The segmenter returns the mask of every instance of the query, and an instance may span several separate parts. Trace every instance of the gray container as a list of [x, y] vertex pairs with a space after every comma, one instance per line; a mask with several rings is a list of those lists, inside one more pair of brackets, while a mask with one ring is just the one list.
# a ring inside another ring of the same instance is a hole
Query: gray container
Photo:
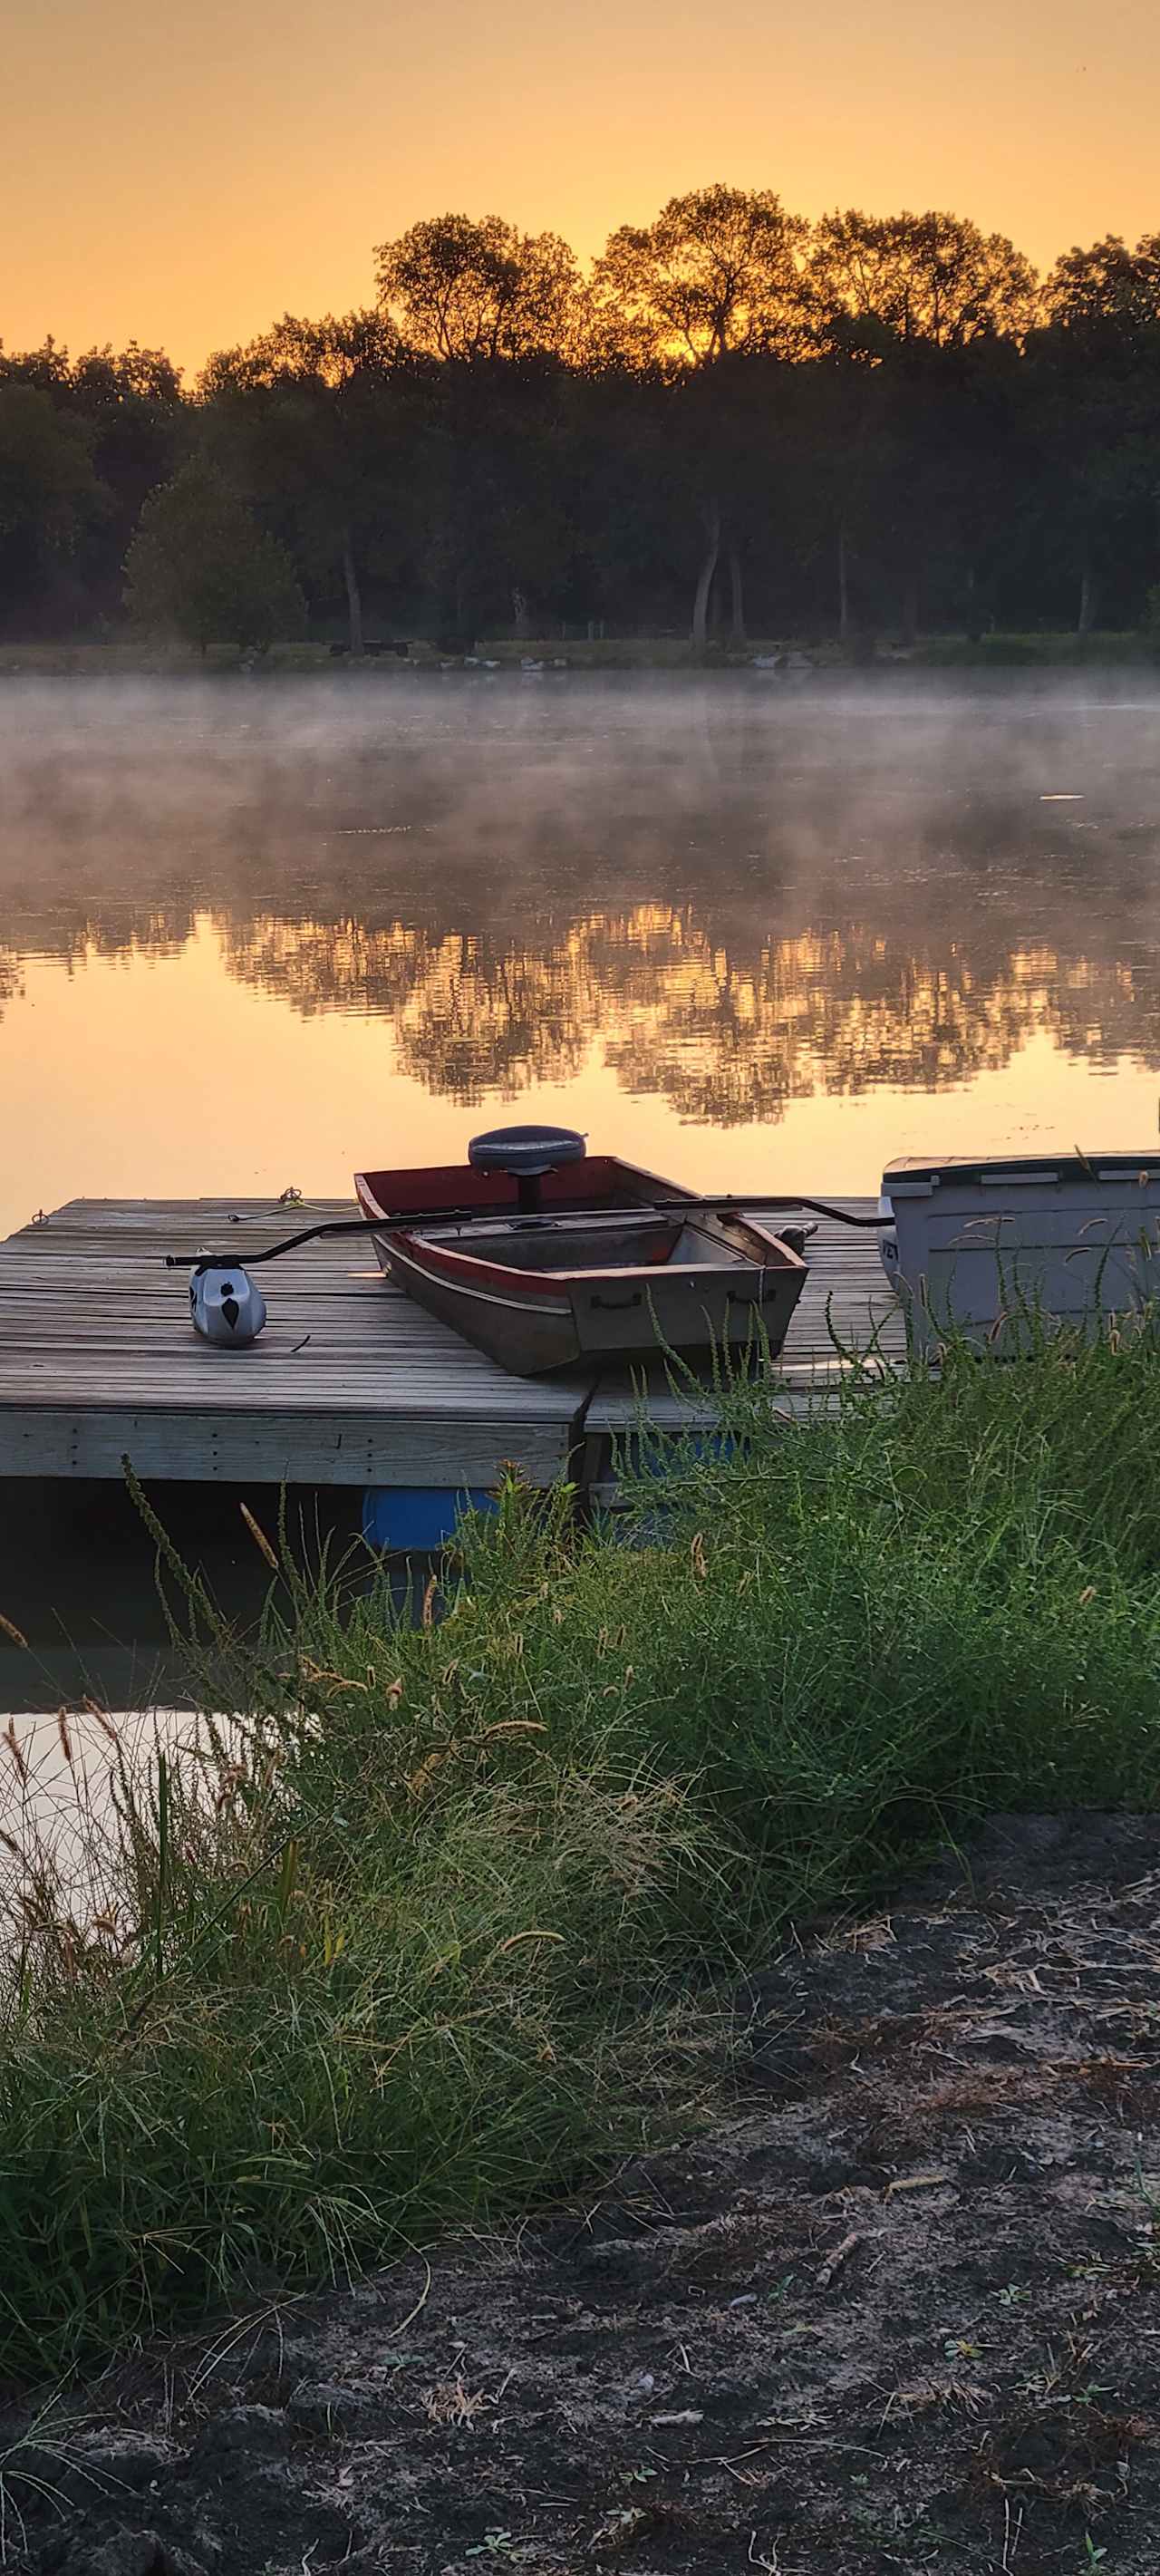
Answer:
[[1024, 1345], [1037, 1317], [1090, 1328], [1100, 1316], [1160, 1313], [1160, 1156], [1050, 1154], [1037, 1157], [901, 1159], [888, 1165], [882, 1184], [882, 1211], [895, 1221], [880, 1237], [884, 1267], [908, 1308], [918, 1345], [925, 1348], [950, 1327], [1004, 1348]]

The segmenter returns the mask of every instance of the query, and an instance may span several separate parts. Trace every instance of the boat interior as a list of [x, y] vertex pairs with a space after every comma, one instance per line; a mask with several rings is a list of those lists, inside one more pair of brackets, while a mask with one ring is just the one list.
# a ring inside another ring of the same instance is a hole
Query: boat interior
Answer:
[[577, 1272], [601, 1272], [641, 1266], [797, 1266], [796, 1256], [775, 1237], [742, 1217], [717, 1217], [710, 1212], [682, 1218], [676, 1209], [567, 1213], [555, 1210], [548, 1215], [413, 1224], [405, 1230], [412, 1237], [503, 1266], [567, 1276]]

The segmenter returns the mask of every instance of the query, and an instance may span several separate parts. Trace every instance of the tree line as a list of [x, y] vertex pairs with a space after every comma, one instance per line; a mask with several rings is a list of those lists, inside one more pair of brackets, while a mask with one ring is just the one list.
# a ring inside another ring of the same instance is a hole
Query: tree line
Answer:
[[216, 352], [189, 390], [163, 351], [0, 352], [0, 631], [16, 637], [109, 634], [126, 625], [260, 647], [283, 635], [341, 636], [355, 655], [383, 638], [423, 636], [460, 652], [488, 633], [687, 634], [702, 652], [756, 634], [836, 635], [855, 652], [883, 633], [1139, 625], [1160, 580], [1160, 233], [1069, 250], [1043, 278], [1009, 240], [947, 213], [796, 217], [774, 193], [714, 185], [671, 199], [649, 226], [621, 226], [585, 275], [565, 241], [490, 217], [425, 219], [375, 252], [375, 302], [342, 317], [285, 318], [250, 344]]

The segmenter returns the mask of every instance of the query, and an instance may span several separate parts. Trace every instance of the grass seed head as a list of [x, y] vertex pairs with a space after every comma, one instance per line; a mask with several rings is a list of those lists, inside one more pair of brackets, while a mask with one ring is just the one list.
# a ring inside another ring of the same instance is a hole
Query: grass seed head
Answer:
[[29, 1767], [15, 1730], [14, 1722], [10, 1717], [8, 1725], [4, 1732], [4, 1740], [11, 1757], [22, 1787], [27, 1786], [29, 1779]]
[[266, 1562], [275, 1573], [280, 1572], [280, 1563], [276, 1552], [262, 1527], [243, 1500], [239, 1506], [241, 1516], [255, 1543]]

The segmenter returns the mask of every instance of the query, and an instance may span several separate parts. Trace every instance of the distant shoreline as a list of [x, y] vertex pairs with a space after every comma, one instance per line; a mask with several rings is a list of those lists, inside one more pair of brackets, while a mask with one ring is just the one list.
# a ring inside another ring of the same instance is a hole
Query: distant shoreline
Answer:
[[865, 676], [919, 670], [1023, 671], [1132, 667], [1160, 671], [1160, 657], [1147, 635], [1138, 630], [1079, 636], [1073, 633], [997, 634], [975, 641], [954, 634], [929, 637], [911, 647], [885, 642], [870, 655], [827, 643], [758, 638], [741, 646], [714, 646], [699, 656], [687, 641], [673, 638], [564, 641], [482, 642], [472, 655], [442, 654], [428, 642], [415, 642], [402, 657], [389, 644], [358, 663], [326, 642], [275, 645], [263, 656], [240, 655], [233, 646], [214, 646], [204, 656], [191, 648], [124, 641], [0, 643], [0, 678], [202, 678], [229, 675], [275, 677], [327, 676], [370, 683], [462, 672], [479, 679], [553, 677], [563, 672], [753, 673], [773, 679], [837, 673]]

